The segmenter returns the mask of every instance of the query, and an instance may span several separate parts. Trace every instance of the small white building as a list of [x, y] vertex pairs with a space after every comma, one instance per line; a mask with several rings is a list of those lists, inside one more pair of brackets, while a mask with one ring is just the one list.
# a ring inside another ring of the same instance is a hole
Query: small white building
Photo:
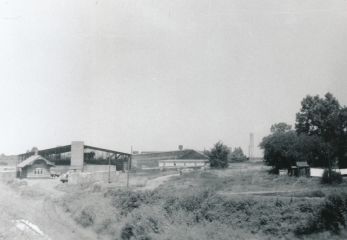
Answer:
[[178, 150], [180, 151], [158, 152], [144, 153], [133, 155], [131, 159], [132, 163], [132, 168], [151, 169], [175, 168], [196, 167], [201, 167], [205, 165], [208, 161], [207, 155], [206, 157], [203, 152], [192, 150]]

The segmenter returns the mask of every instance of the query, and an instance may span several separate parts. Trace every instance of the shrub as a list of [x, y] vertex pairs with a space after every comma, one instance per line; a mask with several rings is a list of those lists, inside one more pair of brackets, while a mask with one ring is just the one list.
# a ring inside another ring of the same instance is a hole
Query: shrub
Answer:
[[[120, 210], [121, 215], [126, 215], [131, 212], [135, 209], [140, 207], [143, 204], [149, 204], [154, 202], [160, 198], [156, 191], [147, 191], [143, 192], [139, 191], [138, 192], [130, 191], [124, 191], [118, 190], [120, 191], [110, 191], [109, 190], [108, 195], [113, 195], [112, 204], [112, 206]], [[106, 195], [104, 196], [107, 196], [107, 192]]]
[[346, 228], [347, 216], [347, 193], [341, 193], [339, 194], [333, 194], [329, 195], [323, 203], [319, 207], [319, 208], [314, 210], [312, 209], [313, 213], [306, 222], [303, 223], [296, 227], [295, 232], [297, 235], [304, 234], [308, 234], [325, 231], [330, 231], [334, 233], [338, 233], [340, 231], [341, 227]]
[[210, 167], [225, 168], [229, 167], [228, 166], [228, 156], [230, 152], [229, 148], [221, 142], [217, 142], [208, 154], [209, 161], [210, 165]]
[[87, 227], [93, 225], [95, 220], [96, 214], [95, 216], [94, 210], [94, 206], [85, 206], [87, 207], [83, 208], [79, 215], [75, 217], [76, 222], [77, 222], [83, 226], [83, 227]]
[[338, 183], [338, 184], [342, 183], [343, 180], [342, 177], [341, 173], [333, 171], [331, 171], [331, 178], [329, 178], [329, 170], [327, 169], [325, 169], [321, 180], [321, 183], [326, 184]]
[[94, 184], [93, 187], [92, 192], [101, 192], [101, 185], [99, 184]]
[[134, 235], [133, 233], [133, 229], [132, 225], [131, 225], [127, 223], [122, 229], [121, 232], [121, 239], [126, 240], [132, 239], [130, 238]]

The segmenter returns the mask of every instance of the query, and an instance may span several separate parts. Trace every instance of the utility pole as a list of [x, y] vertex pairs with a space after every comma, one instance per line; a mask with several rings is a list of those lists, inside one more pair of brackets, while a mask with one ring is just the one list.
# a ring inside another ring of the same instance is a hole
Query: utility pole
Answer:
[[132, 153], [132, 145], [131, 147], [131, 154], [128, 158], [127, 169], [128, 170], [127, 173], [127, 190], [129, 187], [129, 175], [130, 165]]
[[109, 181], [107, 182], [111, 183], [110, 178], [110, 154], [109, 156]]

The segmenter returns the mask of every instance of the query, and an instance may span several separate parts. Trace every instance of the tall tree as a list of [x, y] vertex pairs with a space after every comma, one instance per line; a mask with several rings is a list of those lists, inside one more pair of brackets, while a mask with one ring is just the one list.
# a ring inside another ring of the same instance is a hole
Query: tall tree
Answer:
[[31, 151], [29, 152], [34, 152], [38, 150], [38, 148], [36, 147], [32, 147]]
[[228, 147], [225, 145], [220, 141], [218, 142], [217, 142], [208, 154], [209, 161], [210, 165], [210, 167], [216, 167], [227, 168], [228, 166], [228, 156], [230, 152]]
[[317, 95], [313, 97], [308, 95], [302, 100], [301, 104], [302, 106], [300, 112], [296, 114], [296, 121], [295, 128], [298, 134], [302, 134], [303, 133], [312, 136], [319, 136], [325, 141], [325, 147], [322, 147], [322, 152], [325, 152], [327, 162], [331, 164], [331, 160], [337, 157], [338, 161], [340, 167], [347, 167], [346, 151], [347, 152], [346, 146], [347, 140], [347, 109], [344, 105], [342, 108], [337, 100], [331, 93], [326, 93], [323, 99]]
[[310, 165], [324, 167], [326, 162], [322, 161], [320, 149], [322, 142], [322, 138], [315, 136], [309, 136], [305, 134], [298, 134], [294, 131], [290, 131], [286, 132], [276, 132], [268, 136], [263, 138], [262, 142], [260, 143], [259, 147], [264, 150], [264, 160], [267, 165], [273, 167], [272, 171], [277, 174], [279, 169], [288, 169], [292, 166], [298, 161], [307, 161]]
[[283, 122], [280, 123], [272, 125], [270, 130], [272, 133], [281, 132], [286, 132], [291, 130], [292, 128], [292, 126], [287, 124]]
[[230, 160], [228, 161], [233, 162], [241, 162], [246, 161], [248, 160], [246, 156], [244, 154], [242, 149], [240, 148], [242, 147], [237, 148], [237, 146], [230, 154]]

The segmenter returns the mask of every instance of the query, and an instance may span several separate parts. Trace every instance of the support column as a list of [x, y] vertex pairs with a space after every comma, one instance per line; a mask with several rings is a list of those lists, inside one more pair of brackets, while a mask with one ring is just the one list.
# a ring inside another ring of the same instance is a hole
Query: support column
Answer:
[[73, 141], [71, 145], [71, 162], [69, 170], [73, 172], [81, 172], [83, 171], [84, 157], [84, 142], [82, 141]]

